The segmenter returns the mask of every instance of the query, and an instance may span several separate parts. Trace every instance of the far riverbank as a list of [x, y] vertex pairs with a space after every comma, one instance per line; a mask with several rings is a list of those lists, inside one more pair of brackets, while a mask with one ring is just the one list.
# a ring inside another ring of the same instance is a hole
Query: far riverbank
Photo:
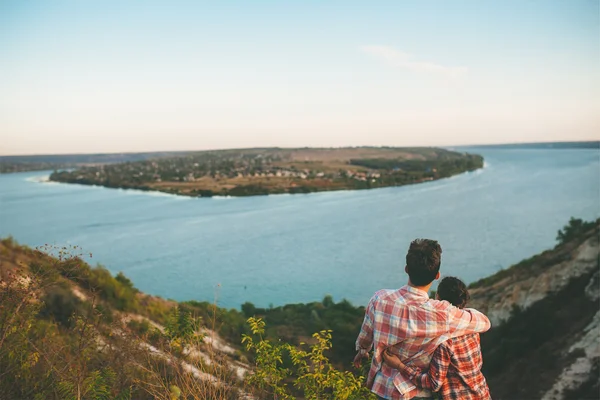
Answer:
[[83, 167], [75, 170], [54, 172], [50, 177], [51, 181], [125, 189], [133, 189], [196, 197], [228, 196], [237, 197], [286, 193], [291, 194], [345, 190], [359, 190], [409, 185], [442, 179], [478, 169], [483, 167], [483, 156], [435, 148], [381, 148], [366, 147], [362, 148], [308, 149], [249, 149], [202, 152], [184, 156], [162, 158], [115, 164]]

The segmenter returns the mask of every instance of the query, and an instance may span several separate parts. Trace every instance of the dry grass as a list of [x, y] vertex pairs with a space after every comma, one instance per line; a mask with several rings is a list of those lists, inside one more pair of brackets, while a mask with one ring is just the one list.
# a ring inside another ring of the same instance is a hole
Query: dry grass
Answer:
[[[271, 150], [281, 153], [288, 161], [272, 162], [272, 167], [301, 171], [315, 171], [327, 174], [336, 173], [340, 171], [367, 172], [368, 168], [349, 164], [350, 159], [381, 158], [388, 159], [423, 160], [436, 157], [436, 150], [427, 148], [409, 149], [381, 148], [339, 148], [335, 149], [299, 149]], [[259, 177], [249, 176], [230, 178], [213, 178], [208, 175], [191, 182], [168, 181], [156, 182], [148, 182], [147, 186], [154, 190], [165, 191], [176, 191], [180, 194], [191, 194], [195, 190], [209, 190], [216, 194], [241, 186], [255, 185], [264, 187], [274, 192], [286, 192], [292, 187], [308, 185], [326, 190], [335, 190], [347, 188], [349, 186], [327, 179], [307, 179], [284, 177]]]
[[292, 151], [291, 156], [293, 161], [320, 161], [328, 164], [334, 162], [346, 162], [351, 159], [364, 158], [382, 158], [419, 159], [425, 159], [424, 154], [428, 153], [427, 149], [421, 149], [417, 152], [406, 149], [368, 148], [339, 148], [337, 149], [300, 149]]
[[338, 188], [339, 190], [345, 186], [341, 184], [327, 179], [314, 179], [306, 180], [298, 178], [272, 177], [256, 177], [226, 178], [216, 179], [208, 177], [204, 177], [192, 182], [173, 182], [169, 181], [163, 182], [152, 182], [147, 185], [153, 189], [160, 190], [168, 190], [177, 189], [182, 194], [190, 193], [194, 190], [210, 190], [217, 194], [224, 189], [231, 189], [238, 186], [251, 185], [258, 185], [273, 190], [279, 189], [283, 191], [292, 187], [309, 184], [309, 186], [327, 188], [331, 190]]
[[[251, 398], [243, 389], [242, 379], [250, 367], [232, 359], [235, 349], [222, 340], [216, 332], [216, 312], [211, 313], [214, 317], [206, 321], [210, 329], [197, 324], [196, 331], [205, 333], [194, 336], [193, 340], [184, 346], [171, 344], [163, 336], [152, 334], [153, 330], [164, 333], [165, 327], [158, 322], [152, 311], [162, 314], [174, 306], [174, 302], [139, 293], [140, 302], [144, 304], [142, 314], [112, 310], [113, 322], [105, 323], [96, 307], [101, 301], [97, 293], [87, 290], [73, 282], [57, 276], [49, 285], [68, 282], [76, 296], [87, 304], [92, 312], [77, 318], [77, 327], [53, 336], [51, 341], [38, 349], [37, 353], [48, 368], [63, 381], [72, 383], [79, 389], [94, 367], [90, 360], [101, 359], [119, 374], [119, 379], [134, 382], [139, 394], [143, 392], [155, 399], [172, 400], [177, 392], [182, 395], [176, 398], [212, 399], [228, 399]], [[0, 240], [0, 271], [13, 276], [18, 272], [23, 276], [30, 276], [29, 267], [32, 263], [52, 259], [44, 253], [21, 246], [9, 239]], [[147, 322], [152, 327], [147, 333], [141, 334], [129, 328], [127, 323], [132, 320]], [[40, 298], [36, 293], [43, 293], [45, 289], [34, 278], [36, 290], [28, 289], [30, 298]], [[79, 352], [67, 351], [67, 344], [75, 340]], [[6, 291], [7, 285], [2, 282], [11, 282], [0, 278], [0, 288]], [[0, 350], [5, 336], [0, 328]], [[67, 367], [77, 365], [73, 372]], [[109, 304], [104, 304], [104, 309], [110, 308]], [[150, 335], [156, 339], [150, 340]], [[210, 335], [206, 340], [205, 334]]]

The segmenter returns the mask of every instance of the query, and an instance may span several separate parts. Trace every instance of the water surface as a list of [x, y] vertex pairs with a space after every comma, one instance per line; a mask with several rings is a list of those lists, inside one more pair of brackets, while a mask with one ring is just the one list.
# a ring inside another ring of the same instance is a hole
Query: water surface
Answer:
[[440, 240], [443, 250], [442, 274], [459, 276], [469, 282], [479, 279], [553, 246], [557, 231], [573, 216], [590, 220], [600, 216], [600, 152], [596, 150], [553, 150], [519, 149], [502, 150], [485, 148], [468, 150], [485, 156], [486, 168], [444, 180], [409, 186], [373, 190], [231, 198], [192, 198], [128, 190], [39, 182], [49, 172], [36, 172], [0, 175], [0, 236], [13, 235], [17, 241], [32, 246], [73, 244], [93, 254], [92, 263], [100, 262], [113, 272], [123, 271], [142, 291], [178, 300], [213, 300], [216, 293], [220, 306], [237, 307], [247, 300], [262, 306], [319, 300], [330, 293], [336, 301], [345, 298], [356, 304], [365, 304], [376, 290], [405, 284], [404, 257], [410, 241], [418, 236]]

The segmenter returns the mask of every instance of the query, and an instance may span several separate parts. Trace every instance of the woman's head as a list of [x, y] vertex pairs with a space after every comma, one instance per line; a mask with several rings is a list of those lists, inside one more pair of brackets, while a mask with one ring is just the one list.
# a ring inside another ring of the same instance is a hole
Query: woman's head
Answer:
[[455, 306], [459, 308], [464, 308], [470, 298], [468, 290], [465, 284], [460, 279], [453, 277], [446, 277], [442, 279], [437, 288], [437, 295], [440, 300], [445, 300], [449, 302]]

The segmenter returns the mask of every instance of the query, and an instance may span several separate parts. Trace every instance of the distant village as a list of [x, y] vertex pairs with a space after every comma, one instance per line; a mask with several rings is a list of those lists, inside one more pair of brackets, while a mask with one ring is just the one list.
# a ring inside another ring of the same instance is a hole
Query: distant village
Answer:
[[327, 151], [316, 151], [313, 159], [294, 157], [291, 150], [267, 149], [263, 151], [252, 149], [235, 151], [231, 150], [196, 153], [183, 156], [158, 158], [129, 162], [86, 166], [73, 170], [55, 171], [49, 178], [54, 181], [120, 188], [135, 188], [143, 190], [155, 190], [190, 196], [206, 196], [221, 195], [244, 196], [277, 193], [304, 193], [327, 190], [362, 189], [410, 184], [434, 180], [483, 167], [483, 160], [480, 156], [440, 150], [425, 158], [421, 153], [414, 152], [418, 157], [389, 157], [389, 150], [382, 150], [380, 154], [376, 150], [368, 149], [366, 158], [333, 159], [325, 157]]
[[[203, 161], [196, 161], [192, 158], [146, 161], [132, 163], [114, 164], [86, 167], [78, 170], [77, 180], [89, 179], [104, 180], [110, 175], [121, 175], [126, 176], [137, 182], [157, 182], [168, 181], [193, 182], [204, 177], [210, 177], [216, 179], [253, 178], [289, 178], [305, 180], [310, 179], [354, 179], [359, 181], [376, 180], [381, 177], [381, 173], [360, 168], [354, 170], [348, 169], [326, 172], [307, 168], [299, 169], [294, 166], [273, 166], [272, 162], [279, 162], [260, 155], [250, 160], [234, 160], [230, 159]], [[182, 162], [182, 159], [188, 159], [188, 162]]]

